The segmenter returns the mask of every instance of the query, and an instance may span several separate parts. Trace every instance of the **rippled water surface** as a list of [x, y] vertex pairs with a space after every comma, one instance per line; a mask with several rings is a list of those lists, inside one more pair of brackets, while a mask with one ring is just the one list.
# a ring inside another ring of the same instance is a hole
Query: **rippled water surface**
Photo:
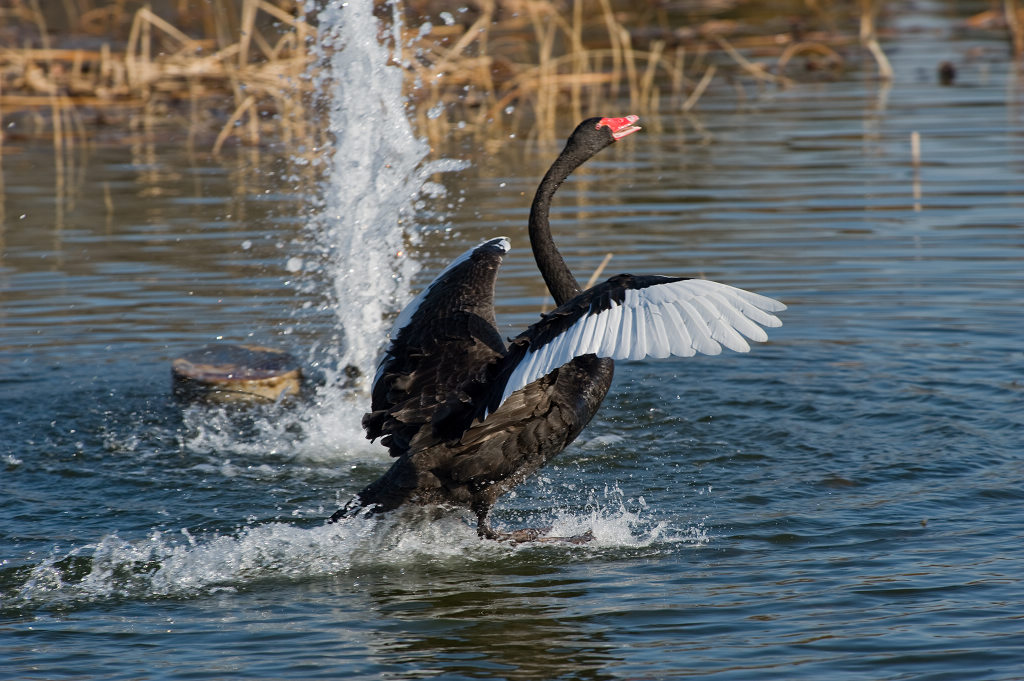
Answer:
[[[321, 293], [333, 276], [312, 244], [310, 199], [267, 157], [215, 163], [167, 150], [95, 148], [66, 171], [57, 202], [52, 150], [32, 147], [4, 148], [0, 331], [0, 677], [45, 679], [326, 678], [555, 678], [1010, 679], [1024, 676], [1024, 349], [1024, 226], [1024, 96], [1002, 46], [953, 36], [942, 21], [921, 19], [891, 53], [898, 78], [889, 90], [854, 69], [844, 80], [753, 93], [738, 107], [735, 91], [710, 91], [692, 119], [666, 111], [645, 117], [646, 129], [597, 157], [561, 190], [552, 220], [569, 264], [585, 278], [610, 251], [608, 271], [703, 276], [774, 296], [788, 303], [783, 326], [749, 354], [622, 363], [606, 404], [576, 444], [496, 509], [495, 524], [510, 528], [553, 523], [555, 533], [594, 532], [590, 544], [509, 546], [478, 540], [469, 518], [410, 516], [327, 527], [321, 520], [388, 464], [383, 449], [358, 437], [364, 400], [328, 385], [309, 404], [227, 412], [177, 404], [169, 395], [170, 359], [214, 339], [285, 346], [329, 378], [334, 345], [361, 329], [343, 327]], [[499, 280], [499, 321], [506, 336], [530, 322], [546, 302], [524, 233], [529, 196], [558, 147], [514, 139], [493, 155], [452, 150], [473, 166], [439, 176], [448, 196], [432, 200], [419, 245], [416, 290], [452, 256], [485, 237], [506, 234], [514, 243]], [[933, 74], [937, 59], [955, 60], [960, 72], [955, 87], [938, 87]], [[910, 136], [921, 136], [922, 163], [911, 164]]]

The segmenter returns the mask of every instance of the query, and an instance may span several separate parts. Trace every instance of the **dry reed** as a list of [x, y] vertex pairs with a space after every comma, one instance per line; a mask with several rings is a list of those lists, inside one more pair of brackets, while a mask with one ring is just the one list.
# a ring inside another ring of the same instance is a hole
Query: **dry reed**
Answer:
[[[258, 144], [267, 136], [286, 142], [309, 135], [305, 76], [310, 62], [308, 46], [316, 32], [304, 19], [298, 5], [288, 0], [245, 0], [214, 3], [179, 3], [201, 7], [200, 14], [176, 17], [183, 25], [207, 32], [197, 38], [146, 6], [139, 7], [125, 19], [126, 1], [104, 8], [92, 8], [89, 0], [66, 0], [67, 19], [78, 22], [66, 31], [91, 47], [56, 48], [50, 45], [48, 24], [37, 0], [26, 5], [18, 2], [10, 14], [36, 29], [38, 45], [0, 48], [0, 112], [48, 113], [56, 144], [65, 145], [84, 135], [86, 120], [99, 125], [107, 123], [129, 127], [136, 111], [151, 119], [143, 125], [157, 127], [172, 125], [187, 129], [190, 141], [201, 135], [213, 136], [212, 152], [217, 153], [231, 136], [250, 144]], [[226, 7], [238, 18], [236, 24], [225, 19]]]
[[[394, 61], [408, 69], [408, 96], [421, 132], [434, 142], [455, 133], [515, 129], [556, 130], [556, 118], [566, 113], [576, 119], [613, 101], [644, 115], [660, 111], [692, 112], [715, 82], [724, 82], [744, 97], [743, 80], [759, 86], [789, 87], [800, 77], [827, 77], [848, 63], [841, 52], [859, 41], [876, 59], [881, 79], [892, 75], [878, 40], [877, 19], [882, 0], [848, 0], [827, 5], [807, 0], [800, 27], [762, 19], [763, 29], [713, 18], [727, 3], [707, 1], [699, 22], [685, 16], [670, 16], [663, 5], [612, 0], [476, 0], [455, 20], [441, 1], [424, 0], [404, 6], [405, 27], [393, 43]], [[51, 5], [46, 14], [38, 0], [12, 0], [0, 13], [0, 38], [19, 47], [0, 47], [0, 117], [23, 116], [65, 154], [97, 127], [156, 129], [174, 126], [187, 131], [190, 146], [202, 140], [215, 155], [230, 143], [261, 145], [272, 139], [290, 148], [321, 146], [323, 133], [310, 97], [316, 15], [305, 16], [301, 0], [223, 0], [201, 3], [169, 2], [162, 13], [136, 0], [114, 0], [102, 7], [94, 0], [62, 0], [63, 15]], [[1016, 0], [1004, 0], [1006, 24], [1018, 52], [1024, 50]], [[75, 38], [83, 47], [56, 46], [50, 31], [54, 14], [66, 24], [58, 35]], [[447, 18], [425, 35], [419, 30], [425, 16]], [[859, 18], [858, 37], [840, 30]], [[795, 74], [792, 64], [800, 58], [805, 68]]]

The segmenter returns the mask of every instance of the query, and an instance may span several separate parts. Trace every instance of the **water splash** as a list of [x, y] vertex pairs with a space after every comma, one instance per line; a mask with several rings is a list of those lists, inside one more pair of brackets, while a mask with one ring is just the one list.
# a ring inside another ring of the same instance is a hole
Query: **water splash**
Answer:
[[[372, 12], [372, 2], [332, 3], [321, 12], [318, 42], [323, 68], [315, 83], [329, 109], [328, 122], [334, 145], [322, 191], [323, 208], [309, 226], [327, 261], [328, 274], [333, 280], [333, 302], [344, 341], [340, 360], [363, 370], [375, 354], [386, 326], [382, 320], [389, 307], [402, 299], [419, 264], [407, 254], [406, 239], [416, 240], [414, 203], [422, 189], [421, 165], [430, 148], [416, 136], [406, 115], [406, 101], [403, 95], [404, 72], [391, 64], [391, 47], [377, 39], [381, 29]], [[399, 32], [400, 14], [393, 19]]]
[[[593, 535], [593, 541], [578, 545], [556, 542], [515, 545], [479, 539], [473, 526], [466, 518], [450, 515], [437, 518], [422, 508], [378, 518], [349, 518], [337, 524], [305, 527], [279, 522], [244, 527], [231, 534], [194, 535], [186, 529], [176, 532], [153, 531], [146, 537], [130, 541], [112, 533], [94, 543], [54, 553], [33, 566], [16, 568], [18, 584], [5, 595], [3, 608], [73, 607], [79, 603], [118, 598], [186, 597], [235, 590], [268, 580], [306, 580], [353, 571], [442, 563], [449, 560], [461, 566], [470, 561], [501, 560], [522, 552], [540, 552], [572, 561], [574, 555], [586, 560], [597, 550], [652, 547], [654, 551], [671, 550], [673, 545], [703, 545], [709, 541], [702, 527], [674, 529], [662, 521], [654, 522], [643, 507], [636, 508], [615, 489], [593, 494], [585, 511], [557, 511], [549, 536]], [[4, 574], [3, 581], [16, 581]]]
[[318, 460], [384, 457], [384, 450], [365, 441], [360, 418], [367, 409], [369, 380], [395, 314], [411, 297], [411, 283], [420, 266], [415, 256], [424, 229], [440, 218], [427, 219], [427, 207], [445, 194], [445, 188], [430, 178], [437, 173], [461, 170], [469, 164], [451, 159], [428, 160], [429, 144], [416, 133], [409, 119], [402, 39], [402, 15], [396, 2], [390, 17], [375, 17], [373, 0], [333, 0], [319, 10], [315, 65], [310, 74], [331, 140], [322, 158], [322, 178], [305, 231], [303, 253], [289, 256], [285, 269], [297, 275], [305, 300], [294, 313], [297, 321], [314, 309], [333, 317], [317, 345], [309, 349], [305, 363], [323, 378], [309, 404], [266, 411], [249, 435], [240, 435], [231, 410], [202, 409], [186, 411], [184, 445], [192, 450], [218, 449], [228, 454], [258, 455], [263, 451], [293, 450], [297, 457]]
[[[318, 59], [321, 66], [313, 79], [327, 113], [332, 149], [321, 190], [320, 208], [307, 227], [322, 269], [320, 279], [330, 283], [325, 296], [335, 316], [335, 333], [322, 357], [310, 360], [322, 369], [326, 380], [318, 395], [316, 411], [307, 414], [306, 433], [321, 442], [362, 440], [360, 417], [365, 408], [365, 388], [395, 312], [411, 297], [410, 284], [420, 265], [412, 254], [420, 240], [424, 196], [438, 197], [445, 189], [428, 179], [436, 173], [463, 169], [466, 163], [447, 159], [427, 161], [430, 145], [416, 134], [408, 118], [404, 68], [394, 62], [401, 59], [402, 16], [396, 4], [389, 23], [374, 17], [372, 0], [329, 3], [319, 14]], [[361, 376], [353, 382], [354, 368]]]

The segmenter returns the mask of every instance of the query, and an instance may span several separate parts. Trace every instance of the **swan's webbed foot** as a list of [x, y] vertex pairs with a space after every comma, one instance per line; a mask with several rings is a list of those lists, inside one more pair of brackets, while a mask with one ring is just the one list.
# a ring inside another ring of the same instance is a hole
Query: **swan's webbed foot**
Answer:
[[499, 532], [490, 527], [485, 514], [484, 516], [478, 516], [478, 535], [482, 538], [515, 544], [534, 542], [550, 543], [561, 542], [579, 545], [586, 543], [594, 539], [593, 533], [589, 531], [583, 534], [569, 537], [554, 537], [544, 536], [551, 530], [551, 526], [536, 528], [528, 528], [506, 532]]
[[354, 497], [341, 508], [334, 513], [326, 522], [329, 524], [334, 524], [344, 518], [356, 516], [362, 514], [368, 515], [377, 511], [377, 505], [363, 505], [359, 496]]
[[491, 540], [516, 544], [544, 540], [543, 535], [551, 528], [528, 528], [506, 532], [499, 532], [487, 526], [485, 527], [478, 527], [478, 535], [483, 538]]
[[584, 533], [579, 535], [554, 537], [539, 537], [536, 541], [543, 542], [559, 542], [577, 545], [581, 545], [594, 540], [594, 536], [592, 531], [589, 530]]

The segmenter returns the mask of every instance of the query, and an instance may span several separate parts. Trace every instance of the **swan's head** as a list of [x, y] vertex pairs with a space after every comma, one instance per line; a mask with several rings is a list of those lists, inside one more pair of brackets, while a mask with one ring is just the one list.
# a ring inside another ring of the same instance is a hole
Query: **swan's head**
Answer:
[[570, 136], [567, 142], [566, 149], [575, 151], [581, 154], [584, 158], [588, 158], [610, 144], [627, 136], [641, 129], [636, 123], [640, 118], [635, 115], [629, 115], [624, 117], [596, 117], [587, 119], [580, 123]]

